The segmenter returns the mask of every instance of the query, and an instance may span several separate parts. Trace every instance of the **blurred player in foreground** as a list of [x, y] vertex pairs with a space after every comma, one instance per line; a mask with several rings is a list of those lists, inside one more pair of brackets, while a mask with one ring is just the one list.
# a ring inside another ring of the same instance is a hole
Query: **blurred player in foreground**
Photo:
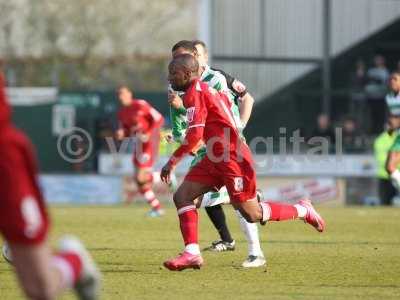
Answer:
[[64, 290], [74, 287], [79, 299], [98, 299], [100, 275], [89, 254], [79, 240], [73, 237], [61, 238], [57, 252], [52, 252], [46, 241], [49, 228], [49, 220], [45, 203], [37, 182], [37, 169], [32, 146], [26, 136], [12, 125], [10, 121], [10, 109], [6, 100], [4, 80], [0, 72], [0, 192], [1, 196], [0, 207], [0, 232], [8, 243], [3, 250], [3, 254], [14, 266], [20, 285], [28, 298], [44, 300], [56, 299]]
[[135, 170], [134, 177], [139, 191], [143, 196], [152, 208], [148, 215], [154, 217], [160, 216], [164, 214], [160, 201], [156, 197], [152, 189], [153, 179], [153, 175], [152, 168], [157, 158], [159, 149], [160, 139], [160, 130], [164, 123], [164, 119], [160, 113], [144, 100], [138, 99], [134, 99], [131, 90], [125, 86], [121, 86], [118, 90], [118, 96], [122, 107], [118, 113], [118, 118], [120, 126], [116, 133], [117, 140], [121, 140], [134, 138], [134, 145], [133, 162]]
[[[184, 54], [191, 54], [198, 60], [201, 75], [200, 80], [219, 92], [224, 92], [229, 95], [230, 104], [229, 107], [239, 128], [242, 136], [242, 131], [250, 116], [254, 100], [247, 92], [243, 84], [235, 84], [236, 88], [231, 84], [238, 81], [225, 73], [212, 69], [208, 64], [208, 56], [206, 46], [202, 41], [196, 40], [195, 42], [183, 40], [174, 45], [172, 49], [172, 56], [175, 57]], [[225, 187], [216, 192], [210, 192], [201, 197], [201, 207], [204, 207], [207, 213], [220, 235], [221, 240], [213, 242], [207, 249], [218, 252], [235, 250], [235, 242], [232, 238], [227, 225], [225, 216], [222, 205], [230, 203], [229, 195]], [[244, 219], [240, 212], [236, 211], [241, 228], [246, 237], [248, 244], [248, 256], [241, 266], [246, 267], [259, 267], [266, 264], [264, 254], [261, 248], [257, 224], [249, 223]], [[173, 139], [181, 141], [185, 134], [187, 127], [186, 110], [183, 106], [182, 99], [183, 93], [170, 92], [169, 100], [171, 107], [171, 117], [173, 128]], [[192, 167], [203, 159], [206, 153], [204, 144], [194, 155], [194, 158], [191, 164]]]
[[165, 267], [173, 271], [178, 271], [188, 268], [200, 268], [203, 263], [198, 242], [198, 216], [195, 199], [208, 192], [226, 186], [232, 205], [251, 223], [259, 222], [264, 224], [268, 221], [280, 221], [300, 218], [314, 227], [320, 232], [324, 231], [325, 225], [324, 221], [315, 210], [309, 201], [301, 200], [298, 204], [293, 205], [270, 202], [258, 202], [256, 196], [256, 176], [253, 166], [252, 155], [247, 145], [243, 142], [229, 107], [230, 101], [225, 93], [220, 93], [199, 80], [199, 66], [197, 61], [192, 55], [184, 54], [175, 58], [169, 65], [169, 80], [174, 90], [186, 92], [183, 99], [184, 106], [187, 110], [188, 127], [184, 141], [171, 157], [161, 171], [162, 181], [169, 182], [171, 173], [182, 158], [198, 147], [199, 143], [205, 143], [207, 148], [207, 154], [199, 163], [192, 167], [174, 195], [174, 202], [176, 206], [180, 222], [180, 226], [185, 246], [184, 252], [177, 257], [164, 262]]
[[[390, 93], [386, 97], [386, 103], [388, 108], [389, 116], [389, 126], [392, 130], [396, 131], [400, 130], [400, 72], [395, 72], [391, 74], [389, 82]], [[390, 175], [393, 184], [400, 192], [400, 169], [399, 171], [400, 163], [400, 135], [398, 134], [389, 152], [386, 166], [387, 170]]]

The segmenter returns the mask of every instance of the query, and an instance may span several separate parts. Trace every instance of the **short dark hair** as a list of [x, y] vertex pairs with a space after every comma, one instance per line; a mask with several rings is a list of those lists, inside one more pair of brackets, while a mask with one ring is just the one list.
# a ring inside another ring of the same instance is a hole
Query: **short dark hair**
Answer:
[[178, 66], [187, 70], [191, 72], [191, 73], [195, 73], [198, 72], [199, 66], [198, 62], [193, 55], [187, 54], [183, 54], [176, 57], [171, 61], [169, 65], [172, 66], [176, 67]]
[[173, 46], [171, 51], [173, 52], [179, 49], [179, 48], [183, 48], [193, 53], [196, 53], [197, 51], [193, 42], [189, 40], [182, 40], [178, 42]]
[[390, 77], [396, 76], [400, 76], [400, 71], [393, 71], [390, 75]]
[[204, 42], [201, 40], [194, 40], [193, 43], [194, 46], [201, 45], [207, 52], [207, 47], [205, 43], [206, 42]]
[[126, 84], [124, 83], [121, 84], [117, 86], [117, 91], [119, 91], [123, 89], [127, 89], [128, 91], [132, 92], [131, 88]]

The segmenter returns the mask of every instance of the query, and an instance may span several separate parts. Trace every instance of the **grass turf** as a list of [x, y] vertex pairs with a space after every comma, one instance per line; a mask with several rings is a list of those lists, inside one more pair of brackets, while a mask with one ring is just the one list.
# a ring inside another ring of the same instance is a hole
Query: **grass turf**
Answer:
[[[129, 207], [56, 207], [52, 209], [53, 221], [52, 242], [58, 236], [67, 233], [73, 233], [79, 236], [90, 249], [104, 275], [102, 299], [243, 299], [387, 299], [400, 299], [400, 208], [352, 207], [348, 208], [334, 207], [321, 207], [320, 211], [327, 221], [327, 231], [323, 234], [317, 233], [313, 228], [298, 221], [273, 223], [260, 228], [263, 248], [268, 258], [268, 267], [245, 270], [239, 266], [246, 256], [247, 246], [231, 207], [225, 207], [229, 224], [237, 243], [237, 250], [233, 252], [218, 253], [203, 252], [206, 264], [200, 271], [169, 272], [161, 267], [163, 261], [175, 255], [183, 249], [175, 211], [172, 207], [167, 209], [167, 216], [155, 220], [145, 216], [148, 207], [135, 204]], [[1, 259], [0, 266], [0, 300], [20, 299], [21, 295], [10, 267]], [[203, 248], [218, 237], [205, 214], [201, 211], [200, 243]], [[74, 299], [71, 293], [61, 299]]]

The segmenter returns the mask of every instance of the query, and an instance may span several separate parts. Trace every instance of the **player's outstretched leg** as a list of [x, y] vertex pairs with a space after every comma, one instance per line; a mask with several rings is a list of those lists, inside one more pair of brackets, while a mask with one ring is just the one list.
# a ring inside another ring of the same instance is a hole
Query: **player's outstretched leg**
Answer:
[[174, 258], [164, 262], [165, 267], [172, 271], [179, 271], [190, 268], [198, 269], [202, 266], [203, 262], [198, 241], [198, 214], [197, 209], [194, 203], [195, 199], [209, 191], [210, 187], [204, 185], [199, 183], [184, 181], [180, 186], [174, 195], [174, 202], [176, 206], [180, 224], [180, 228], [185, 247], [183, 253]]
[[314, 208], [310, 200], [304, 198], [294, 205], [282, 203], [274, 202], [260, 202], [262, 209], [263, 213], [263, 217], [261, 223], [264, 224], [268, 221], [280, 221], [300, 219], [314, 227], [318, 232], [323, 232], [325, 228], [325, 221]]
[[268, 201], [259, 203], [255, 200], [251, 200], [244, 202], [233, 203], [236, 209], [238, 209], [246, 220], [253, 223], [260, 222], [263, 226], [269, 221], [280, 221], [301, 219], [315, 228], [317, 231], [322, 232], [325, 230], [325, 222], [312, 205], [310, 200], [304, 199], [294, 205]]

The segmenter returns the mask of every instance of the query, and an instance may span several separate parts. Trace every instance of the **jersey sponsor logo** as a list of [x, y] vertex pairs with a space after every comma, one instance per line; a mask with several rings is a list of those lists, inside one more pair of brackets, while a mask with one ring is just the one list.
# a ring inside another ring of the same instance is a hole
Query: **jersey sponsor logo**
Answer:
[[243, 83], [236, 79], [235, 79], [232, 84], [232, 86], [235, 91], [239, 93], [243, 93], [246, 89], [246, 87]]
[[244, 188], [243, 178], [241, 177], [235, 177], [234, 180], [234, 187], [235, 191], [240, 192], [242, 192]]
[[33, 196], [26, 196], [21, 203], [21, 214], [23, 219], [25, 223], [24, 233], [27, 238], [35, 238], [39, 232], [42, 225], [42, 219], [39, 207], [36, 200]]
[[196, 107], [189, 107], [189, 109], [188, 107], [186, 111], [187, 113], [187, 122], [190, 123], [194, 120], [195, 108]]

